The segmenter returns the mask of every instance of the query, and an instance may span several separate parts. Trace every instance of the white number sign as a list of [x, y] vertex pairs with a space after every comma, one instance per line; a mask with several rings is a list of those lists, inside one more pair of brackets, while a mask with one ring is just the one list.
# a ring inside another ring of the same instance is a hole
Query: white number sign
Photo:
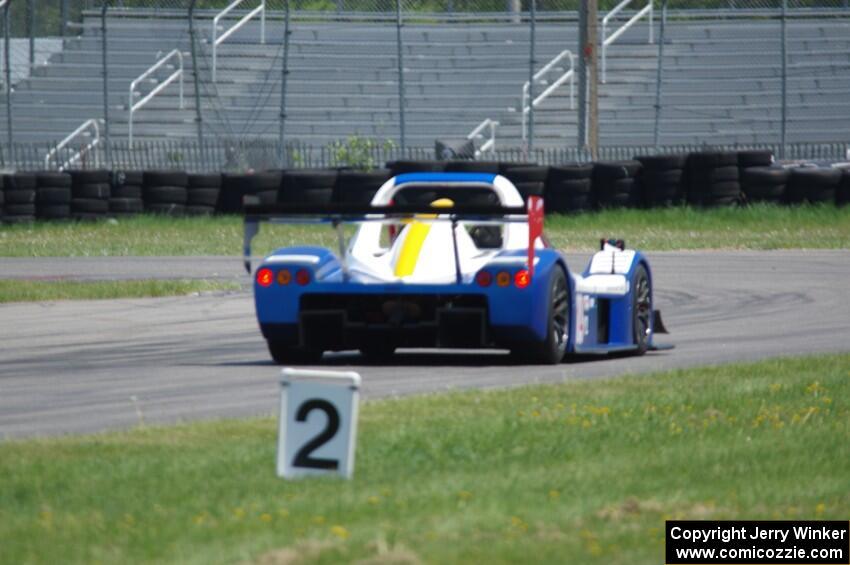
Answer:
[[295, 478], [309, 475], [338, 474], [350, 479], [353, 472], [356, 429], [359, 398], [360, 376], [355, 372], [304, 370], [286, 368], [282, 370], [277, 461], [277, 475], [286, 478]]

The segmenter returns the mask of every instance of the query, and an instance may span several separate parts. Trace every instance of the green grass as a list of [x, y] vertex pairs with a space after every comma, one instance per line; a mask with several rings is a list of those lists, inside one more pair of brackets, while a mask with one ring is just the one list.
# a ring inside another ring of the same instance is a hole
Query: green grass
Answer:
[[[820, 206], [783, 207], [760, 205], [738, 209], [696, 210], [688, 208], [610, 211], [574, 216], [552, 216], [547, 219], [547, 234], [558, 247], [569, 250], [593, 250], [602, 236], [625, 238], [630, 246], [646, 250], [721, 249], [850, 248], [850, 207]], [[237, 255], [241, 252], [242, 222], [240, 217], [192, 218], [176, 219], [146, 216], [117, 222], [19, 225], [0, 227], [0, 256], [16, 257], [66, 256], [189, 255]], [[264, 225], [253, 247], [257, 254], [266, 253], [277, 247], [298, 244], [336, 245], [336, 235], [327, 227], [283, 226]]]
[[276, 421], [272, 419], [202, 423], [81, 437], [0, 443], [0, 560], [6, 563], [177, 562], [181, 563], [294, 562], [339, 563], [371, 558], [373, 563], [503, 563], [657, 564], [662, 562], [664, 519], [847, 519], [850, 497], [850, 354], [676, 371], [662, 374], [485, 392], [475, 391], [369, 402], [362, 407], [354, 480], [327, 479], [284, 481], [274, 477]]
[[185, 295], [200, 292], [235, 290], [239, 288], [238, 283], [203, 280], [136, 280], [114, 281], [41, 281], [0, 279], [0, 303], [58, 300], [74, 300], [153, 297]]

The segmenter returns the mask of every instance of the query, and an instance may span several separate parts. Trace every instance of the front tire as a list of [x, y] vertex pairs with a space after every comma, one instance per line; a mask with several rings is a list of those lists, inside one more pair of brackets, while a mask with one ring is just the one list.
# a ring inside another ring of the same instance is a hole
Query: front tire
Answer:
[[322, 351], [311, 350], [292, 346], [287, 342], [281, 342], [269, 340], [267, 342], [269, 351], [274, 361], [279, 364], [298, 365], [312, 364], [316, 363], [322, 358]]
[[551, 365], [560, 363], [565, 357], [569, 341], [570, 319], [570, 307], [571, 303], [569, 288], [565, 272], [559, 267], [554, 267], [549, 277], [548, 285], [547, 336], [544, 341], [530, 344], [522, 349], [527, 360], [534, 364], [546, 364]]

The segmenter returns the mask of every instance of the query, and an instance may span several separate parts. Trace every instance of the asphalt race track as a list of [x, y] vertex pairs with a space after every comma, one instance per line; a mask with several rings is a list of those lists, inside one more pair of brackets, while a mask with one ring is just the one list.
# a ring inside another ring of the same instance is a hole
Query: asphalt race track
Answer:
[[[13, 304], [0, 305], [0, 438], [100, 431], [153, 423], [270, 414], [276, 410], [278, 367], [271, 363], [255, 322], [250, 291], [172, 298]], [[325, 365], [360, 371], [366, 398], [476, 387], [485, 388], [600, 377], [813, 352], [850, 351], [850, 251], [777, 251], [773, 252], [677, 252], [649, 254], [655, 282], [656, 302], [672, 335], [659, 338], [677, 346], [674, 351], [651, 353], [641, 358], [597, 358], [548, 367], [513, 365], [504, 353], [401, 352], [389, 364], [368, 366], [355, 352], [325, 355]], [[0, 278], [215, 278], [248, 281], [238, 257], [193, 258], [0, 259]], [[583, 268], [589, 254], [569, 255], [573, 269]]]

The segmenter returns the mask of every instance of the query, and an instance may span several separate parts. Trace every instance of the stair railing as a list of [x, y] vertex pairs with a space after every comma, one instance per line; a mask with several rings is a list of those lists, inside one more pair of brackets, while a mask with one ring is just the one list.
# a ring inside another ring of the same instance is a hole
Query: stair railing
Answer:
[[265, 44], [265, 34], [266, 4], [265, 0], [260, 0], [260, 4], [240, 19], [240, 20], [219, 36], [218, 34], [219, 26], [219, 21], [231, 11], [246, 0], [235, 0], [215, 16], [213, 20], [212, 37], [212, 68], [211, 72], [212, 82], [216, 82], [217, 54], [217, 47], [259, 13], [261, 18], [261, 44]]
[[[178, 49], [174, 49], [159, 60], [130, 83], [128, 105], [129, 110], [128, 125], [128, 144], [131, 149], [133, 145], [133, 130], [134, 114], [148, 103], [153, 98], [173, 82], [179, 78], [179, 100], [180, 108], [184, 109], [184, 65], [182, 52]], [[135, 91], [139, 83], [146, 79], [169, 61], [176, 58], [178, 63], [177, 70], [159, 84], [151, 91], [139, 101], [134, 103], [134, 98], [142, 94]]]
[[[51, 158], [68, 145], [79, 136], [88, 135], [92, 137], [92, 140], [73, 155], [59, 167], [59, 172], [63, 171], [71, 165], [79, 161], [87, 154], [97, 147], [101, 141], [99, 125], [99, 119], [89, 119], [61, 141], [52, 149], [46, 155], [44, 161], [45, 170], [49, 170], [49, 165]], [[98, 166], [97, 152], [94, 152], [94, 166]]]
[[[471, 132], [467, 136], [467, 140], [485, 140], [475, 149], [475, 159], [488, 152], [495, 156], [496, 146], [496, 128], [500, 125], [498, 121], [488, 118], [483, 121]], [[485, 138], [485, 131], [490, 135]]]
[[[569, 80], [570, 86], [570, 108], [575, 110], [575, 59], [573, 53], [567, 49], [557, 55], [542, 68], [532, 76], [535, 83], [539, 81], [565, 59], [569, 59], [569, 69], [561, 75], [538, 96], [534, 99], [532, 103], [535, 108], [565, 83]], [[527, 141], [528, 129], [528, 116], [531, 107], [528, 101], [530, 89], [530, 82], [526, 81], [523, 86], [522, 91], [522, 135], [523, 145]], [[540, 83], [545, 85], [545, 82]]]
[[607, 79], [607, 48], [612, 44], [637, 22], [642, 18], [648, 14], [649, 24], [649, 44], [653, 43], [654, 39], [653, 30], [653, 0], [649, 0], [646, 6], [640, 10], [631, 18], [609, 36], [608, 35], [608, 25], [611, 19], [628, 6], [634, 0], [624, 0], [610, 11], [602, 20], [602, 82], [605, 83]]

